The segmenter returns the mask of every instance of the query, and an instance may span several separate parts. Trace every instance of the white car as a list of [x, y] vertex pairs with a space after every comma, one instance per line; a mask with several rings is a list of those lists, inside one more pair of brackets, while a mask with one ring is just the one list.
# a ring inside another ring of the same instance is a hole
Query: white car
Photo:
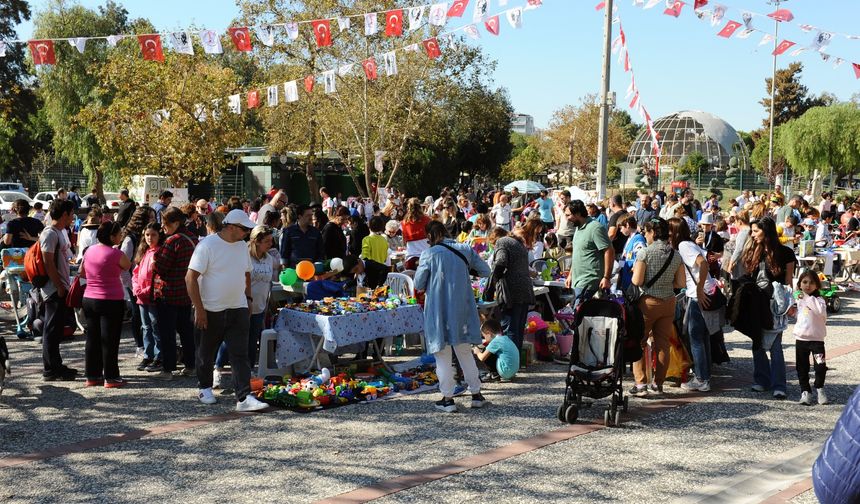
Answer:
[[34, 201], [39, 201], [43, 203], [43, 207], [46, 211], [51, 201], [57, 198], [57, 191], [46, 191], [44, 192], [40, 192], [36, 194], [33, 198]]
[[14, 202], [19, 199], [23, 199], [28, 201], [31, 205], [35, 202], [27, 195], [16, 191], [0, 191], [0, 211], [7, 213], [11, 211]]
[[26, 194], [26, 190], [24, 188], [22, 184], [14, 182], [0, 182], [0, 191], [9, 191], [18, 192]]
[[117, 210], [121, 204], [121, 200], [119, 198], [120, 194], [117, 192], [105, 192], [104, 195], [106, 203], [106, 208], [110, 210]]

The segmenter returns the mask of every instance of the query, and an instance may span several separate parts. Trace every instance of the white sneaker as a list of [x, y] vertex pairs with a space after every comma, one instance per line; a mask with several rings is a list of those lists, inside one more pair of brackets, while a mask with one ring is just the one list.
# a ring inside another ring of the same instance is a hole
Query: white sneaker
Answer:
[[800, 404], [807, 406], [811, 405], [811, 396], [810, 392], [804, 391], [803, 391], [800, 398], [799, 403]]
[[208, 388], [204, 389], [199, 390], [198, 398], [201, 403], [209, 405], [215, 404], [217, 401], [213, 393], [212, 388]]
[[816, 389], [818, 401], [818, 404], [823, 405], [829, 404], [829, 399], [826, 394], [823, 388], [819, 388], [821, 389]]
[[767, 390], [764, 386], [758, 384], [754, 384], [751, 388], [752, 391], [757, 392], [763, 392]]
[[221, 372], [217, 369], [213, 369], [213, 383], [212, 388], [215, 389], [220, 389], [222, 386], [222, 376]]
[[257, 400], [254, 396], [249, 394], [243, 401], [237, 402], [236, 407], [236, 412], [251, 412], [260, 411], [268, 408], [270, 406], [268, 404]]
[[686, 382], [681, 384], [681, 388], [686, 391], [699, 391], [702, 385], [702, 383], [695, 377]]
[[135, 355], [135, 359], [140, 359], [145, 357], [145, 352], [143, 347], [138, 347], [136, 350]]
[[698, 390], [700, 392], [709, 392], [711, 389], [710, 385], [709, 380], [705, 380], [705, 381], [700, 382]]

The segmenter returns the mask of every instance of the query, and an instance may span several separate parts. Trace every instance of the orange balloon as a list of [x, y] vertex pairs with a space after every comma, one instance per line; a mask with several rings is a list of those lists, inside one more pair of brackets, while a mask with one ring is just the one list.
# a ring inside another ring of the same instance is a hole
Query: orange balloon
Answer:
[[297, 264], [295, 269], [297, 274], [299, 278], [306, 281], [311, 279], [315, 274], [315, 267], [313, 263], [309, 261], [302, 261]]

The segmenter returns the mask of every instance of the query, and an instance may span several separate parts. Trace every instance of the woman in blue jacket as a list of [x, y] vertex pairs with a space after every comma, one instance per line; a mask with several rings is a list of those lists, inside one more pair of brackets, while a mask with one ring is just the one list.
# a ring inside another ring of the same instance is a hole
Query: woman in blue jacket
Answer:
[[832, 433], [825, 443], [822, 451], [813, 467], [812, 474], [815, 493], [821, 503], [828, 504], [856, 503], [860, 502], [860, 456], [860, 386], [858, 386], [849, 400]]

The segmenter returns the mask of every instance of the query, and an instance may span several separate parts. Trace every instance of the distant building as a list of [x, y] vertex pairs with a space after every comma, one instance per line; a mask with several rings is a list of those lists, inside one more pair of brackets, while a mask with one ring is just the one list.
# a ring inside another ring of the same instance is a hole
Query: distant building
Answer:
[[535, 131], [534, 120], [532, 116], [525, 114], [514, 114], [512, 117], [512, 131], [525, 135], [534, 135]]

